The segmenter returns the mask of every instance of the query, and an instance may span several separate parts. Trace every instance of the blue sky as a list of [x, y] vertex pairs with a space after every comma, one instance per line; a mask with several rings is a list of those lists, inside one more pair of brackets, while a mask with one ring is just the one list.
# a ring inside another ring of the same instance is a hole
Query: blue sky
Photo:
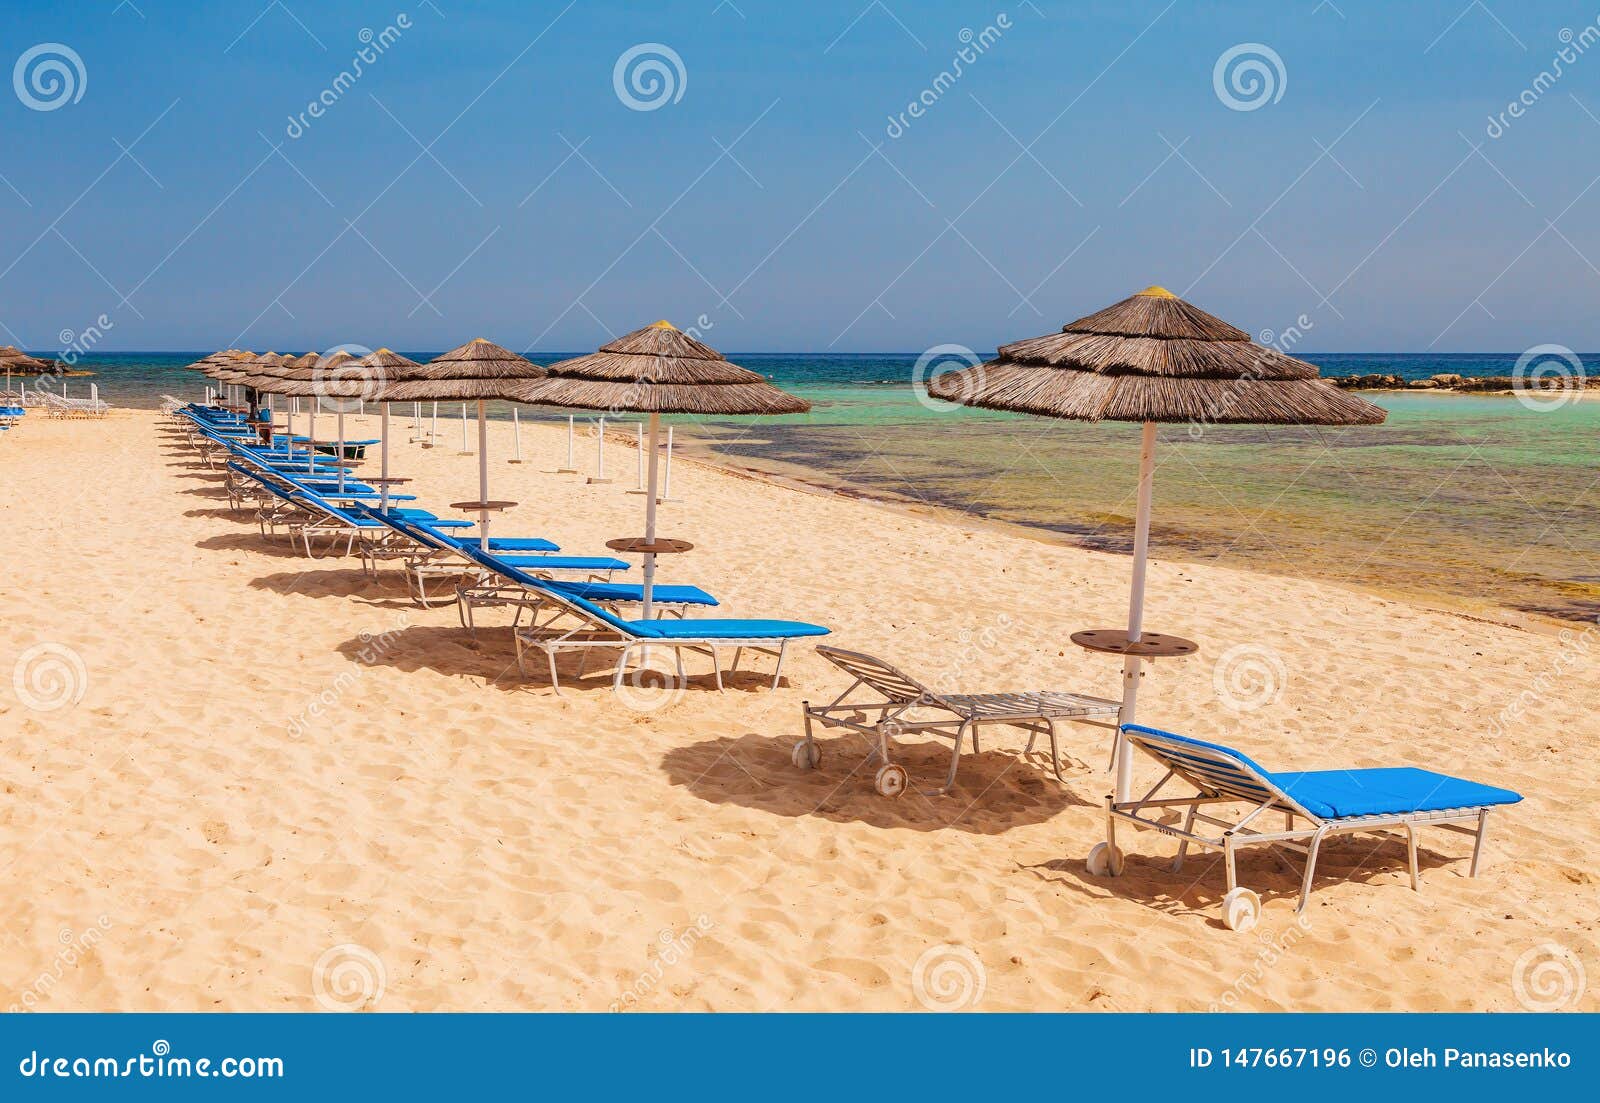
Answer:
[[[1600, 7], [1549, 3], [1275, 3], [847, 2], [534, 3], [101, 0], [73, 5], [9, 1], [0, 12], [0, 39], [9, 66], [38, 44], [62, 43], [81, 61], [81, 85], [57, 107], [24, 80], [0, 99], [6, 146], [0, 165], [0, 340], [47, 352], [104, 314], [115, 326], [102, 347], [308, 349], [344, 342], [436, 350], [482, 334], [518, 349], [579, 350], [662, 316], [700, 328], [726, 351], [913, 351], [950, 341], [982, 349], [1050, 329], [1156, 282], [1254, 332], [1309, 322], [1301, 350], [1518, 350], [1542, 342], [1600, 348], [1600, 46], [1581, 52]], [[618, 59], [639, 44], [664, 44], [671, 95], [652, 110], [631, 110], [613, 81]], [[351, 67], [364, 31], [398, 30], [379, 58], [294, 137], [289, 123]], [[1549, 70], [1567, 28], [1576, 59], [1494, 138], [1487, 123]], [[1239, 46], [1237, 61], [1263, 63], [1266, 97], [1232, 90], [1218, 61]], [[942, 82], [965, 38], [995, 30], [955, 80]], [[917, 98], [929, 101], [921, 117], [890, 125]]]

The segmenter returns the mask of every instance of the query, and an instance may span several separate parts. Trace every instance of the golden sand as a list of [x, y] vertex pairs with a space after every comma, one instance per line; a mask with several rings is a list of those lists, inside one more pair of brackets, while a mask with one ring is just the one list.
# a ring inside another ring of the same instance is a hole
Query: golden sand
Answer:
[[[1481, 877], [1466, 877], [1467, 839], [1423, 833], [1424, 892], [1407, 888], [1403, 843], [1356, 836], [1331, 842], [1303, 924], [1294, 913], [1298, 876], [1264, 851], [1243, 858], [1240, 877], [1266, 900], [1260, 928], [1242, 936], [1220, 926], [1221, 868], [1205, 854], [1172, 875], [1170, 839], [1134, 837], [1122, 879], [1089, 878], [1083, 859], [1103, 831], [1107, 733], [1070, 727], [1066, 785], [1000, 734], [966, 759], [954, 794], [878, 798], [856, 739], [824, 735], [822, 769], [803, 774], [790, 763], [802, 702], [842, 690], [842, 676], [804, 645], [770, 694], [757, 667], [717, 694], [700, 659], [682, 695], [643, 715], [618, 700], [597, 671], [556, 697], [542, 677], [518, 679], [503, 616], [473, 645], [449, 608], [414, 609], [393, 570], [374, 586], [352, 560], [305, 561], [226, 510], [216, 481], [152, 414], [124, 413], [100, 423], [29, 422], [0, 441], [5, 597], [0, 643], [0, 1003], [54, 1010], [541, 1009], [914, 1009], [951, 1002], [987, 1009], [1512, 1010], [1539, 1002], [1538, 964], [1561, 951], [1595, 961], [1599, 632], [1541, 636], [1319, 584], [1155, 560], [1146, 625], [1200, 641], [1201, 656], [1157, 665], [1142, 691], [1142, 721], [1236, 744], [1273, 769], [1416, 764], [1518, 789], [1529, 799], [1498, 814]], [[880, 654], [950, 690], [1067, 689], [1117, 696], [1117, 664], [1066, 642], [1073, 629], [1117, 625], [1125, 614], [1129, 560], [726, 473], [679, 458], [660, 530], [697, 546], [663, 563], [661, 582], [695, 582], [723, 598], [722, 616], [781, 616], [828, 624], [838, 645]], [[552, 473], [562, 449], [554, 429], [523, 426], [527, 464], [510, 466], [509, 425], [492, 426], [492, 496], [519, 501], [498, 532], [551, 537], [576, 554], [643, 528], [630, 448], [617, 447], [610, 486]], [[476, 463], [448, 433], [432, 451], [401, 442], [393, 466], [433, 508], [476, 494]], [[942, 778], [949, 744], [909, 742], [900, 752], [918, 788]], [[370, 419], [352, 419], [351, 435], [376, 436]]]

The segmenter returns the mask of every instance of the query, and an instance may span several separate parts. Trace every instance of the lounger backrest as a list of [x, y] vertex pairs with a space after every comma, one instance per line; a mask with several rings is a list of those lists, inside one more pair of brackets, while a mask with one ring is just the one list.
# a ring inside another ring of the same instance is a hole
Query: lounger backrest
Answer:
[[1221, 745], [1212, 744], [1137, 724], [1127, 724], [1121, 729], [1130, 742], [1205, 792], [1257, 803], [1273, 800], [1288, 804], [1295, 804], [1271, 778], [1270, 774], [1241, 752]]
[[647, 637], [654, 634], [647, 625], [625, 621], [599, 605], [584, 598], [552, 587], [544, 580], [539, 579], [505, 562], [493, 553], [483, 551], [476, 543], [469, 541], [453, 541], [457, 549], [475, 563], [532, 591], [584, 618], [611, 627], [631, 638]]
[[816, 649], [816, 653], [884, 695], [888, 700], [902, 704], [921, 699], [939, 700], [938, 695], [916, 680], [897, 668], [873, 656], [820, 644]]
[[368, 505], [353, 507], [364, 515], [376, 519], [416, 543], [439, 551], [460, 552], [463, 550], [449, 542], [438, 532], [412, 522], [396, 513]]
[[280, 485], [276, 478], [269, 478], [230, 461], [228, 466], [250, 478], [276, 496], [292, 504], [315, 511], [319, 511], [344, 524], [354, 527], [361, 527], [361, 520], [357, 517], [312, 491], [296, 485]]

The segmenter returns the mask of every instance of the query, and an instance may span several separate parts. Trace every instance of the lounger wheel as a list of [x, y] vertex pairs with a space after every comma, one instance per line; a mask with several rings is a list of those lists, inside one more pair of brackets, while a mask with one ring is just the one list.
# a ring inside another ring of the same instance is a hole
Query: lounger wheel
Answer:
[[817, 768], [820, 762], [821, 754], [820, 747], [808, 739], [802, 739], [795, 744], [791, 756], [793, 764], [798, 768], [804, 770], [809, 770]]
[[1089, 853], [1087, 861], [1088, 872], [1093, 876], [1099, 877], [1108, 876], [1119, 876], [1123, 873], [1125, 859], [1122, 851], [1113, 845], [1105, 842], [1094, 844]]
[[879, 768], [875, 776], [874, 783], [875, 791], [881, 796], [892, 798], [900, 797], [908, 789], [909, 780], [907, 772], [903, 767], [897, 764], [889, 763]]
[[1255, 927], [1259, 919], [1261, 906], [1258, 894], [1248, 888], [1238, 887], [1225, 894], [1222, 901], [1223, 921], [1229, 929], [1238, 932], [1247, 932]]

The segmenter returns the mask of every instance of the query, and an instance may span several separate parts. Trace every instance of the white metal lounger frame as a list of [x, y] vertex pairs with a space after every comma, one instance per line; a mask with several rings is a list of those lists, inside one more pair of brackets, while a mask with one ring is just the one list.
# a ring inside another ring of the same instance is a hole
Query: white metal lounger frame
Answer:
[[[1107, 796], [1107, 842], [1099, 860], [1091, 851], [1090, 872], [1120, 874], [1122, 858], [1115, 845], [1115, 824], [1121, 820], [1180, 840], [1172, 870], [1179, 872], [1189, 845], [1223, 852], [1227, 893], [1223, 899], [1224, 922], [1234, 930], [1249, 930], [1259, 913], [1259, 896], [1237, 884], [1236, 855], [1241, 847], [1255, 845], [1283, 848], [1305, 856], [1297, 914], [1305, 910], [1312, 889], [1319, 849], [1326, 838], [1336, 834], [1367, 832], [1386, 835], [1397, 827], [1406, 832], [1411, 888], [1421, 891], [1417, 844], [1418, 828], [1432, 825], [1475, 837], [1469, 875], [1476, 877], [1481, 863], [1490, 808], [1475, 806], [1420, 812], [1328, 818], [1311, 813], [1274, 782], [1233, 754], [1140, 731], [1127, 731], [1128, 740], [1167, 768], [1162, 778], [1139, 799], [1119, 804]], [[1168, 783], [1180, 779], [1196, 787], [1198, 795], [1185, 798], [1157, 796]], [[1243, 816], [1229, 821], [1201, 810], [1229, 804], [1251, 806]], [[1253, 826], [1264, 813], [1282, 812], [1284, 829], [1274, 832]], [[1152, 817], [1168, 809], [1185, 810], [1182, 829]], [[1194, 829], [1197, 822], [1220, 829], [1220, 834], [1200, 834]], [[1296, 818], [1303, 818], [1309, 826], [1296, 827]]]
[[[813, 737], [813, 719], [827, 727], [844, 727], [876, 740], [875, 754], [882, 762], [875, 785], [883, 795], [898, 795], [906, 781], [903, 769], [893, 764], [890, 757], [891, 738], [901, 734], [930, 733], [954, 740], [950, 766], [943, 787], [930, 792], [937, 796], [953, 788], [965, 737], [970, 733], [974, 752], [979, 752], [979, 728], [986, 723], [1013, 726], [1031, 733], [1024, 754], [1031, 753], [1040, 733], [1049, 737], [1053, 769], [1058, 781], [1062, 776], [1056, 724], [1059, 719], [1116, 730], [1119, 703], [1082, 694], [1055, 692], [966, 695], [939, 694], [897, 668], [873, 656], [820, 644], [816, 652], [855, 678], [848, 688], [826, 706], [803, 703], [806, 736], [795, 750], [794, 761], [805, 768], [815, 765], [820, 754]], [[882, 701], [851, 701], [851, 695], [862, 685], [887, 698]], [[936, 718], [911, 716], [915, 710], [940, 710], [948, 715]], [[872, 720], [854, 718], [874, 709], [878, 715]]]
[[[719, 649], [731, 647], [736, 649], [730, 671], [736, 670], [745, 649], [772, 656], [776, 659], [771, 688], [775, 691], [780, 680], [789, 639], [769, 637], [733, 638], [669, 638], [634, 636], [596, 617], [594, 613], [553, 590], [544, 590], [545, 603], [554, 614], [543, 624], [516, 628], [513, 632], [519, 671], [526, 678], [525, 648], [537, 648], [545, 652], [553, 689], [561, 693], [556, 656], [563, 651], [578, 651], [585, 665], [589, 649], [599, 648], [620, 650], [613, 678], [613, 689], [620, 691], [630, 658], [635, 649], [645, 653], [651, 645], [672, 648], [679, 678], [686, 678], [681, 655], [684, 649], [711, 656], [717, 691], [724, 692]], [[571, 627], [561, 627], [559, 622], [571, 619], [578, 623]]]

